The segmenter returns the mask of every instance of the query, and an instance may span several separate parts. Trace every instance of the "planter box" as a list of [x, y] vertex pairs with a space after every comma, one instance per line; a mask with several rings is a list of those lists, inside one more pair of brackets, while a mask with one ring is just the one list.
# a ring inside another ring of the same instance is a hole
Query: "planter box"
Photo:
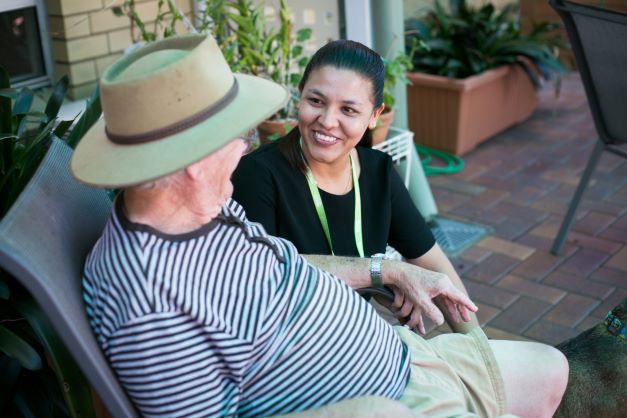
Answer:
[[427, 146], [458, 155], [462, 155], [475, 147], [481, 142], [531, 115], [537, 103], [537, 94], [531, 82], [522, 69], [517, 66], [503, 66], [463, 79], [451, 79], [440, 76], [417, 73], [408, 73], [407, 77], [411, 83], [407, 88], [409, 128], [415, 133], [414, 141], [418, 144]]

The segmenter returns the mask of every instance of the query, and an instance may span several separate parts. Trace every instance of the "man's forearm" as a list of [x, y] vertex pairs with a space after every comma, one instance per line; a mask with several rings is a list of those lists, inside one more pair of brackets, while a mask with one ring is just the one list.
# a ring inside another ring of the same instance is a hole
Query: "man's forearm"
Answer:
[[353, 289], [357, 289], [370, 286], [371, 281], [370, 276], [370, 259], [355, 257], [351, 257], [324, 255], [303, 255], [308, 262], [321, 269], [329, 272], [333, 274], [343, 281]]
[[[309, 263], [321, 269], [332, 273], [352, 288], [357, 289], [371, 286], [372, 282], [370, 274], [370, 258], [348, 257], [342, 256], [320, 255], [302, 255]], [[403, 262], [395, 260], [384, 260], [381, 269], [382, 281], [384, 285], [390, 285], [395, 284], [393, 271], [397, 268], [396, 264]]]

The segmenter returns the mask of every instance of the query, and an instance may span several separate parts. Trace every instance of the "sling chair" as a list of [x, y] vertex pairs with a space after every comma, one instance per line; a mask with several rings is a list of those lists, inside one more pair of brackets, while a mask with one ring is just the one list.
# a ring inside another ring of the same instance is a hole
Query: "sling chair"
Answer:
[[550, 0], [550, 4], [557, 12], [565, 25], [585, 90], [598, 136], [596, 142], [554, 242], [551, 251], [554, 255], [558, 255], [572, 223], [577, 208], [586, 187], [603, 151], [607, 151], [627, 159], [627, 152], [617, 147], [627, 143], [627, 78], [626, 74], [627, 64], [627, 14], [591, 6], [587, 6], [564, 0]]

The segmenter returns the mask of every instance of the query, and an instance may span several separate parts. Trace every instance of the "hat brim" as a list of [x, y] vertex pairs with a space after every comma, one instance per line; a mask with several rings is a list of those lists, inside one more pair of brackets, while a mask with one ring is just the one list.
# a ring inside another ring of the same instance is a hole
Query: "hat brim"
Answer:
[[276, 83], [257, 77], [241, 74], [234, 74], [239, 84], [239, 90], [235, 98], [224, 108], [206, 120], [177, 134], [156, 141], [133, 145], [116, 144], [108, 139], [105, 132], [105, 121], [101, 118], [85, 135], [75, 149], [70, 166], [71, 172], [78, 181], [91, 186], [113, 188], [120, 188], [144, 183], [174, 172], [202, 159], [275, 113], [288, 100], [288, 91]]

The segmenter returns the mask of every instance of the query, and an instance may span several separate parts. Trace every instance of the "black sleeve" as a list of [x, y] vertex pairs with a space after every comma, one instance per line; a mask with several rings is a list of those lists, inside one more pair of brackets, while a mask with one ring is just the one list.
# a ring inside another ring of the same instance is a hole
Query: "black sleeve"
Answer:
[[242, 159], [239, 164], [232, 177], [232, 181], [234, 188], [233, 199], [243, 207], [246, 213], [247, 218], [251, 221], [261, 223], [269, 235], [276, 235], [277, 226], [276, 223], [276, 189], [271, 172], [266, 167], [251, 156], [247, 156]]
[[419, 257], [423, 255], [432, 248], [435, 243], [435, 239], [429, 227], [411, 199], [409, 193], [397, 172], [393, 167], [392, 168], [391, 159], [388, 167], [391, 191], [391, 201], [392, 217], [390, 227], [390, 234], [387, 242], [406, 258], [410, 259]]

